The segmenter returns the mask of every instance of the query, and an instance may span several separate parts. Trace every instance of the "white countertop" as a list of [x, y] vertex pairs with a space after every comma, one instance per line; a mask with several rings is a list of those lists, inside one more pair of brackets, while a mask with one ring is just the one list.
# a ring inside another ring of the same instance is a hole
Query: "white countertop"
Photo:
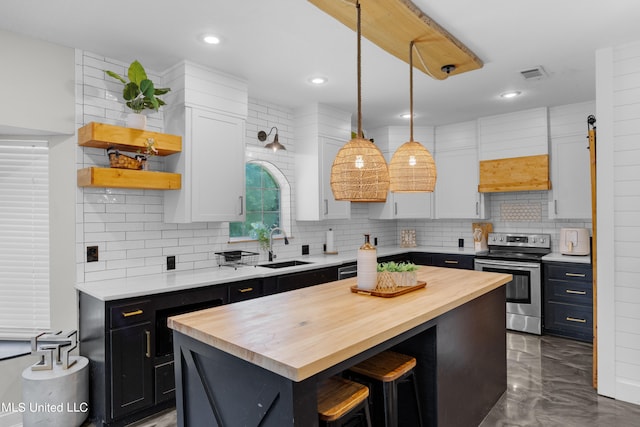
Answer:
[[[309, 264], [275, 269], [258, 266], [241, 266], [236, 269], [226, 266], [201, 269], [180, 271], [171, 271], [160, 274], [113, 279], [82, 283], [76, 284], [76, 289], [103, 301], [108, 301], [188, 289], [219, 284], [225, 284], [245, 280], [279, 275], [337, 265], [356, 261], [357, 251], [351, 250], [332, 255], [308, 255], [291, 258], [309, 262]], [[444, 247], [430, 246], [420, 246], [412, 248], [390, 247], [377, 247], [377, 257], [413, 252], [444, 253], [448, 254], [475, 255], [475, 251], [471, 248]], [[590, 256], [570, 256], [553, 253], [544, 257], [543, 261], [590, 263]]]
[[567, 262], [572, 263], [591, 264], [591, 256], [589, 255], [582, 256], [576, 255], [565, 255], [558, 252], [554, 252], [550, 254], [543, 257], [541, 261], [554, 262]]
[[[353, 250], [330, 255], [308, 255], [291, 258], [310, 262], [310, 264], [276, 269], [257, 266], [241, 266], [236, 269], [228, 266], [182, 271], [171, 271], [160, 274], [103, 280], [76, 284], [77, 290], [104, 301], [114, 300], [181, 290], [258, 278], [273, 276], [337, 265], [356, 261], [357, 251]], [[377, 253], [379, 257], [410, 252], [425, 252], [474, 255], [473, 249], [467, 248], [422, 246], [412, 248], [390, 247], [377, 247]], [[277, 262], [287, 261], [278, 259]]]

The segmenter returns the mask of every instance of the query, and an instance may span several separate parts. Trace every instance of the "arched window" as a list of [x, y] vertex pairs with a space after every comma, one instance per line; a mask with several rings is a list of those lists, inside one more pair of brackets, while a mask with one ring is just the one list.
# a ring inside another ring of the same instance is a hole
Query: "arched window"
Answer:
[[280, 227], [282, 219], [281, 210], [281, 189], [277, 178], [265, 167], [267, 163], [259, 162], [250, 162], [245, 165], [246, 181], [246, 214], [244, 222], [231, 222], [229, 225], [230, 239], [256, 239], [256, 230], [269, 230], [274, 227]]

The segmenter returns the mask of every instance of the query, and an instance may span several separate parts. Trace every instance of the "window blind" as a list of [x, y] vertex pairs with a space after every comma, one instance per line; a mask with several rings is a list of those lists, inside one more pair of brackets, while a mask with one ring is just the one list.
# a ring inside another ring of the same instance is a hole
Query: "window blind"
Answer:
[[47, 330], [50, 326], [49, 291], [49, 191], [48, 144], [44, 141], [0, 140], [0, 330]]

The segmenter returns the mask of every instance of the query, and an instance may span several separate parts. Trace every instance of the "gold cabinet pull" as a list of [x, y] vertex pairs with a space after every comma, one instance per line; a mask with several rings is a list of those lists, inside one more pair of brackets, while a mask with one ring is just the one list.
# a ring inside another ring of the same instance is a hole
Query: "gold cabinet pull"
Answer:
[[567, 316], [569, 317], [566, 317], [566, 320], [572, 322], [582, 323], [586, 323], [586, 319], [582, 319], [571, 317]]
[[458, 264], [459, 262], [460, 261], [454, 260], [445, 260], [445, 264]]
[[150, 331], [145, 331], [146, 341], [146, 349], [145, 356], [148, 358], [152, 357], [151, 356], [151, 335]]
[[143, 314], [143, 310], [141, 309], [137, 309], [139, 310], [136, 310], [128, 312], [123, 312], [122, 315], [125, 318], [132, 317], [130, 316], [135, 316]]
[[586, 295], [586, 291], [580, 291], [576, 290], [566, 289], [565, 292], [569, 294], [584, 295]]
[[251, 287], [247, 287], [249, 288], [243, 288], [238, 290], [240, 293], [244, 293], [253, 291], [253, 288]]
[[586, 276], [586, 274], [584, 273], [570, 273], [568, 272], [564, 274], [568, 277], [576, 277], [585, 278]]

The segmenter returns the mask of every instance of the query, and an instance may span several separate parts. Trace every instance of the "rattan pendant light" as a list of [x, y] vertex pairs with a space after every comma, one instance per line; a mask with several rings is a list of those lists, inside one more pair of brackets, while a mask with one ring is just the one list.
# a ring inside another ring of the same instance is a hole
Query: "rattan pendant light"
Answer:
[[420, 192], [433, 192], [435, 187], [437, 174], [435, 162], [430, 152], [421, 143], [413, 141], [413, 56], [414, 42], [411, 40], [410, 47], [409, 63], [410, 67], [410, 140], [399, 147], [392, 157], [389, 167], [390, 183], [390, 190], [393, 192], [405, 193]]
[[385, 202], [389, 188], [389, 176], [387, 164], [381, 151], [375, 144], [363, 137], [362, 126], [361, 99], [361, 30], [360, 3], [356, 1], [357, 17], [357, 55], [358, 131], [357, 135], [342, 147], [337, 154], [332, 165], [330, 183], [335, 200], [358, 202]]

